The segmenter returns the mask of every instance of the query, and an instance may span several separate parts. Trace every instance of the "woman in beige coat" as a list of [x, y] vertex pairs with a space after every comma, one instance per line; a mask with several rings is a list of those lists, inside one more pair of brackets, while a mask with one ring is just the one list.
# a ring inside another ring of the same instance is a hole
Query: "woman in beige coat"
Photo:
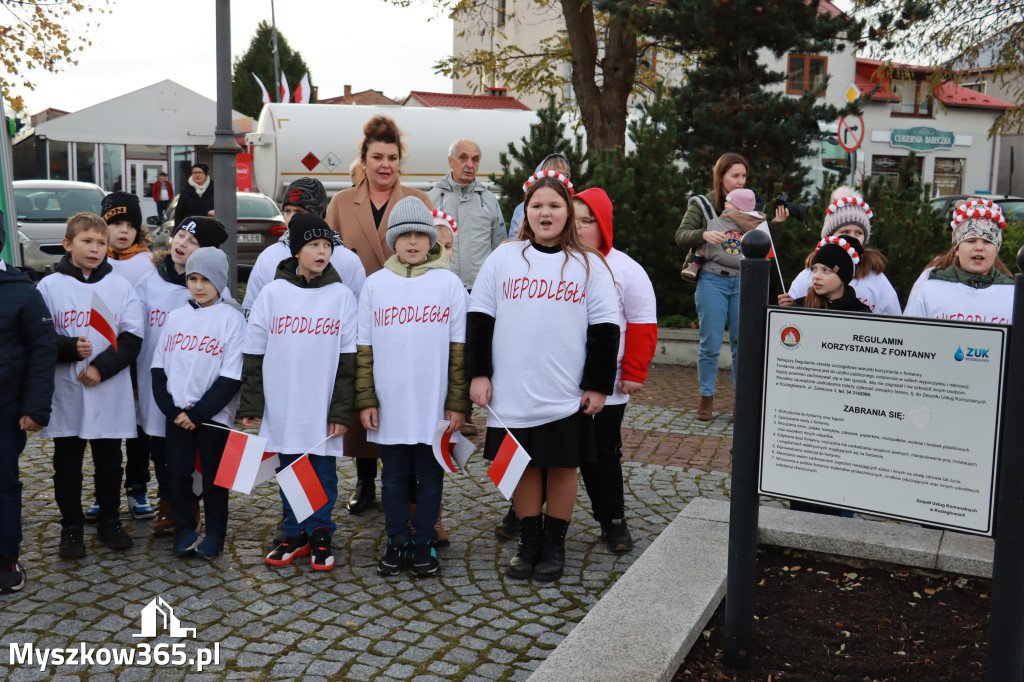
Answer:
[[[377, 272], [394, 252], [386, 243], [388, 220], [392, 207], [405, 196], [416, 196], [432, 211], [432, 204], [425, 192], [402, 186], [400, 182], [400, 163], [404, 148], [401, 141], [401, 133], [392, 119], [384, 116], [374, 116], [364, 126], [364, 138], [361, 144], [359, 160], [363, 176], [359, 184], [335, 195], [328, 206], [326, 220], [332, 229], [340, 233], [346, 247], [354, 251], [362, 261], [367, 276]], [[348, 503], [350, 513], [358, 513], [368, 508], [376, 500], [375, 485], [380, 446], [366, 441], [366, 433], [359, 422], [357, 415], [345, 436], [344, 453], [357, 458], [357, 486]]]

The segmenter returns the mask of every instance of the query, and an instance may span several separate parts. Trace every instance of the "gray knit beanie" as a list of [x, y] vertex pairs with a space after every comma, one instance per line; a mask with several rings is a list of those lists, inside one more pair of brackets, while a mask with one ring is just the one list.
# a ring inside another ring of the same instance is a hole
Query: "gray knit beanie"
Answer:
[[282, 210], [289, 205], [295, 205], [321, 218], [325, 216], [328, 202], [325, 189], [322, 183], [317, 179], [308, 177], [300, 177], [291, 183], [286, 190], [283, 203], [281, 204]]
[[186, 264], [186, 276], [193, 274], [200, 274], [211, 282], [219, 294], [227, 287], [228, 279], [228, 260], [223, 251], [215, 247], [201, 247], [193, 252], [188, 258]]
[[402, 199], [395, 204], [389, 216], [386, 240], [389, 247], [394, 251], [396, 241], [399, 236], [408, 232], [420, 232], [428, 235], [431, 249], [438, 240], [437, 230], [434, 226], [432, 213], [421, 200], [414, 196], [410, 196]]
[[821, 233], [821, 238], [824, 239], [834, 234], [841, 228], [851, 224], [861, 228], [864, 232], [863, 244], [866, 245], [870, 241], [872, 211], [864, 201], [860, 193], [848, 186], [840, 186], [832, 193], [830, 206], [828, 206]]

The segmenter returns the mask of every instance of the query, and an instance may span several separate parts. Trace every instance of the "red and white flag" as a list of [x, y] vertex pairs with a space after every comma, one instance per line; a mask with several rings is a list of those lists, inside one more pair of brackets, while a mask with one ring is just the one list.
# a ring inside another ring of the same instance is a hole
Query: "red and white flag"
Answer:
[[283, 70], [280, 75], [281, 76], [281, 80], [279, 84], [280, 103], [290, 103], [290, 91], [286, 75]]
[[276, 470], [280, 465], [280, 460], [278, 453], [266, 452], [262, 452], [262, 460], [258, 468], [256, 476], [253, 485], [257, 485], [274, 478]]
[[203, 490], [202, 469], [199, 451], [197, 447], [194, 464], [194, 469], [192, 475], [192, 488], [193, 494], [197, 497], [202, 496]]
[[255, 73], [251, 72], [254, 78], [258, 84], [261, 91], [262, 103], [267, 104], [271, 103], [271, 99], [269, 94], [265, 86], [260, 79]]
[[311, 96], [311, 89], [307, 71], [304, 75], [299, 85], [295, 90], [293, 94], [293, 101], [296, 103], [309, 103]]
[[263, 459], [264, 450], [266, 446], [266, 439], [235, 430], [230, 430], [214, 483], [219, 486], [247, 494], [251, 492], [259, 469]]
[[276, 475], [281, 491], [291, 507], [297, 522], [301, 522], [310, 516], [317, 510], [327, 504], [327, 496], [309, 459], [308, 455], [304, 455]]
[[763, 221], [755, 228], [766, 233], [770, 240], [771, 248], [767, 258], [775, 258], [776, 256], [774, 249], [774, 245], [771, 233], [767, 221]]
[[117, 327], [115, 317], [95, 291], [93, 291], [92, 296], [89, 326], [93, 328], [104, 338], [111, 344], [115, 351], [117, 351]]
[[509, 431], [501, 444], [492, 464], [488, 470], [488, 474], [499, 490], [507, 499], [511, 499], [513, 493], [531, 459], [525, 450], [512, 435]]
[[475, 448], [472, 442], [465, 439], [458, 433], [448, 434], [447, 430], [450, 424], [449, 420], [439, 420], [433, 439], [433, 451], [435, 458], [444, 470], [449, 473], [455, 473], [459, 471], [465, 472], [465, 465]]

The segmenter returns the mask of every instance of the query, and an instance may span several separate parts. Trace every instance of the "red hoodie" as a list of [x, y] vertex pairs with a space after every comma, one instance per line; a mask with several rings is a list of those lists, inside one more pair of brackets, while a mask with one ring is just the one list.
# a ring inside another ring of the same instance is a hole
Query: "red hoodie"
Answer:
[[[620, 288], [617, 284], [616, 288], [620, 298], [619, 302], [620, 312], [626, 321], [624, 350], [621, 363], [622, 372], [621, 380], [644, 383], [647, 377], [649, 364], [653, 358], [657, 343], [657, 323], [646, 324], [630, 323], [631, 310], [623, 310], [623, 300]], [[613, 206], [606, 192], [600, 188], [590, 188], [575, 195], [574, 198], [583, 201], [590, 209], [598, 224], [603, 240], [600, 251], [603, 256], [607, 256], [613, 248]]]

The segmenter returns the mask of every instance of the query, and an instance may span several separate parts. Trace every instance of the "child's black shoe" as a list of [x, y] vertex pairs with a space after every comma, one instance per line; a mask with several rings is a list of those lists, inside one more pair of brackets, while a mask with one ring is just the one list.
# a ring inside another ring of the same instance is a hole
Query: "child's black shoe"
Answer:
[[74, 559], [86, 557], [86, 548], [84, 542], [84, 529], [80, 526], [69, 526], [62, 529], [58, 552], [60, 559]]
[[288, 565], [292, 563], [296, 557], [302, 556], [306, 556], [310, 554], [310, 547], [309, 538], [306, 532], [302, 531], [300, 534], [288, 537], [280, 544], [264, 559], [266, 564], [276, 566]]
[[0, 557], [0, 594], [9, 594], [20, 590], [26, 585], [25, 573], [15, 557], [13, 556]]
[[411, 550], [410, 567], [415, 575], [420, 576], [425, 576], [432, 575], [437, 572], [439, 565], [435, 545], [433, 541], [429, 540], [425, 542], [415, 543]]
[[113, 521], [100, 526], [97, 530], [98, 537], [101, 543], [105, 544], [109, 549], [118, 550], [124, 550], [132, 547], [133, 543], [132, 539], [124, 530], [120, 521]]
[[397, 535], [388, 537], [388, 544], [385, 553], [378, 562], [377, 571], [380, 576], [389, 576], [398, 574], [403, 570], [406, 564], [406, 556], [407, 546], [409, 543], [406, 537], [402, 535]]
[[311, 556], [310, 565], [313, 570], [324, 571], [332, 570], [334, 566], [335, 561], [331, 545], [331, 536], [327, 529], [322, 527], [314, 530], [311, 542]]

